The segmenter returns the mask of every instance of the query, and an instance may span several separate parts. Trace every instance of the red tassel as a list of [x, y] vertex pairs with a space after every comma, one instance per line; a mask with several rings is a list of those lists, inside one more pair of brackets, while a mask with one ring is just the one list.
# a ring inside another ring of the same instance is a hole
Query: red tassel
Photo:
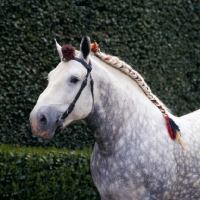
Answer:
[[96, 43], [92, 43], [91, 46], [91, 51], [95, 53], [98, 52], [100, 52], [100, 50], [97, 43], [95, 42]]
[[169, 136], [170, 134], [171, 139], [175, 140], [176, 138], [176, 130], [173, 129], [171, 123], [170, 124], [170, 120], [169, 116], [167, 116], [165, 117], [168, 130]]

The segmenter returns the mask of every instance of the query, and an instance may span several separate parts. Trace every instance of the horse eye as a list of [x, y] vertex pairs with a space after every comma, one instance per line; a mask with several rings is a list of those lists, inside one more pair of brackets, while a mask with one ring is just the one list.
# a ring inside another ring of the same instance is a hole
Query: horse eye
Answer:
[[72, 83], [76, 83], [80, 80], [76, 77], [71, 77], [70, 82]]

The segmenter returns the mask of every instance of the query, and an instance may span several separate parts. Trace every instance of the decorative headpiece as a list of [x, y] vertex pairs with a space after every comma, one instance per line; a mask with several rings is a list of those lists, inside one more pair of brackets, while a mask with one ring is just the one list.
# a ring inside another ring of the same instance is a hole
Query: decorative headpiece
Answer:
[[97, 43], [95, 42], [96, 43], [92, 43], [91, 46], [91, 51], [95, 53], [98, 52], [100, 53], [100, 48], [99, 48]]
[[156, 105], [163, 115], [166, 121], [168, 132], [172, 140], [174, 140], [176, 139], [182, 147], [183, 149], [184, 147], [184, 145], [180, 134], [180, 130], [178, 126], [169, 116], [166, 110], [165, 109], [154, 94], [153, 94], [148, 86], [143, 79], [142, 76], [125, 63], [121, 61], [120, 61], [114, 57], [101, 53], [97, 43], [96, 42], [91, 44], [91, 51], [99, 58], [103, 61], [118, 69], [119, 69], [125, 73], [133, 79], [141, 88], [147, 97]]
[[65, 44], [64, 47], [63, 45], [61, 49], [62, 53], [62, 60], [64, 61], [68, 61], [74, 58], [75, 56], [75, 48], [70, 44]]

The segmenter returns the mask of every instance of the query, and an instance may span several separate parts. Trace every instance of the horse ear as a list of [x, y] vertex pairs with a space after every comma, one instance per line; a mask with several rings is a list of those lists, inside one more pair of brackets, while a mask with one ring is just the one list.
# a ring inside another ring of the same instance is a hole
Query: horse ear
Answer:
[[90, 38], [89, 37], [85, 35], [86, 36], [83, 36], [80, 46], [80, 50], [82, 55], [85, 60], [87, 60], [88, 56], [90, 52], [90, 43], [91, 45]]
[[57, 42], [57, 40], [55, 38], [56, 47], [61, 60], [62, 60], [63, 55], [62, 54], [61, 47]]

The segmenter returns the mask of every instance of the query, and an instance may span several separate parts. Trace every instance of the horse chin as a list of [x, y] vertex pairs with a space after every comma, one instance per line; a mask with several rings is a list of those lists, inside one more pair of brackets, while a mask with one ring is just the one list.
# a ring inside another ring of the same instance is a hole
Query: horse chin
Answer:
[[50, 130], [44, 131], [46, 132], [42, 134], [41, 137], [47, 139], [48, 139], [52, 138], [55, 134], [59, 133], [62, 128], [58, 126], [53, 126], [55, 127], [48, 129]]
[[53, 137], [55, 133], [55, 131], [51, 131], [49, 132], [45, 132], [44, 135], [41, 136], [42, 138], [49, 139]]

